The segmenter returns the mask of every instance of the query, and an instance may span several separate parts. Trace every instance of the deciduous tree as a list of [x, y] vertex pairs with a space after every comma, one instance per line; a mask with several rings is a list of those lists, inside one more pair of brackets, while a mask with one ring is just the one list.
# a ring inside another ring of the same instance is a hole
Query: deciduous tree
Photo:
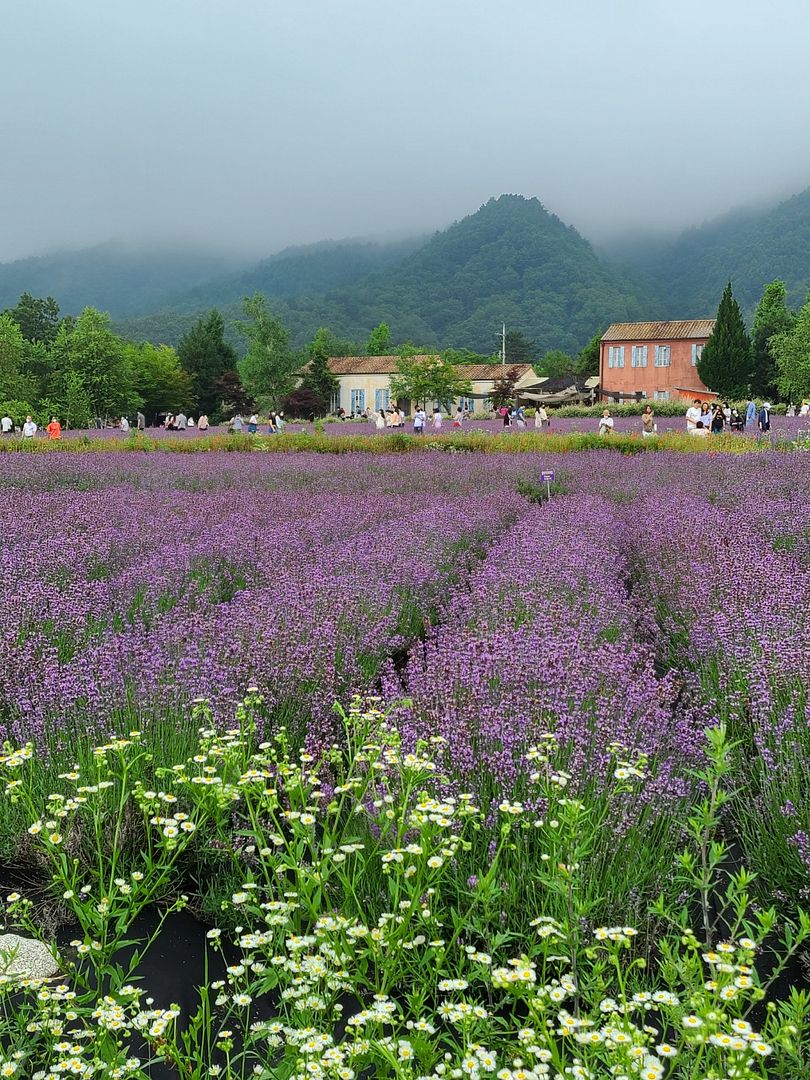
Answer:
[[771, 398], [777, 395], [780, 372], [777, 362], [770, 345], [770, 341], [775, 335], [784, 333], [790, 330], [795, 320], [795, 315], [788, 310], [786, 299], [786, 287], [784, 281], [776, 280], [766, 285], [754, 315], [751, 338], [751, 392], [756, 396]]
[[60, 325], [51, 352], [64, 378], [69, 371], [80, 375], [95, 416], [120, 415], [133, 412], [142, 402], [136, 389], [131, 360], [124, 342], [110, 330], [108, 315], [87, 306], [73, 325], [64, 322]]
[[195, 402], [193, 378], [181, 364], [178, 354], [168, 345], [157, 346], [146, 342], [139, 345], [128, 345], [127, 349], [134, 375], [135, 385], [143, 401], [143, 409], [148, 415], [153, 417], [162, 412], [175, 412], [181, 409], [188, 410]]
[[791, 329], [777, 334], [770, 339], [770, 347], [778, 368], [778, 386], [782, 396], [795, 402], [805, 399], [810, 399], [810, 295], [799, 313]]
[[398, 373], [392, 376], [390, 382], [391, 395], [396, 401], [409, 400], [417, 404], [425, 404], [435, 401], [447, 407], [454, 399], [471, 393], [471, 382], [459, 375], [454, 365], [438, 355], [402, 356], [398, 363]]
[[279, 320], [269, 311], [265, 297], [258, 293], [243, 301], [243, 310], [246, 318], [239, 321], [238, 326], [248, 345], [246, 355], [239, 361], [238, 368], [245, 389], [257, 399], [262, 399], [271, 408], [278, 407], [281, 400], [295, 388], [297, 373], [301, 366], [301, 359], [290, 351], [288, 333]]
[[366, 355], [371, 356], [388, 355], [391, 349], [390, 332], [387, 323], [381, 322], [371, 333], [366, 345]]
[[30, 342], [41, 342], [47, 344], [54, 340], [60, 321], [58, 304], [53, 297], [41, 298], [35, 297], [24, 291], [14, 308], [9, 309], [4, 313], [11, 316], [20, 327], [24, 338]]

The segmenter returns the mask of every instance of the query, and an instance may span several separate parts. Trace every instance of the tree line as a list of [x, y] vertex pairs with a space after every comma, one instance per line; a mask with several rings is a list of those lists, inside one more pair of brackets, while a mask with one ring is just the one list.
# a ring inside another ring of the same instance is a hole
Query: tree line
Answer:
[[788, 309], [786, 284], [779, 279], [766, 285], [755, 311], [750, 333], [747, 329], [730, 281], [723, 292], [713, 330], [697, 362], [697, 372], [705, 385], [726, 399], [739, 399], [749, 396], [797, 402], [810, 396], [810, 297], [799, 312]]
[[[0, 314], [0, 406], [19, 422], [29, 413], [42, 418], [53, 415], [76, 429], [143, 410], [151, 424], [167, 413], [181, 410], [207, 414], [212, 424], [239, 411], [283, 409], [291, 416], [314, 417], [328, 414], [338, 383], [327, 363], [332, 356], [397, 354], [401, 358], [395, 391], [414, 400], [443, 400], [464, 395], [467, 384], [455, 370], [459, 364], [498, 363], [499, 354], [482, 355], [465, 349], [434, 350], [408, 341], [395, 345], [385, 321], [374, 328], [364, 343], [345, 340], [322, 326], [303, 349], [292, 349], [289, 333], [261, 293], [245, 299], [235, 327], [246, 344], [242, 356], [225, 338], [225, 320], [216, 308], [199, 318], [175, 347], [128, 341], [113, 332], [108, 315], [88, 306], [78, 317], [61, 316], [57, 301], [24, 293], [16, 305]], [[799, 313], [788, 309], [784, 282], [774, 281], [765, 287], [749, 333], [729, 283], [721, 300], [715, 326], [696, 367], [703, 382], [724, 397], [739, 398], [749, 394], [797, 401], [810, 395], [810, 300]], [[539, 376], [568, 376], [581, 379], [598, 372], [601, 328], [575, 357], [554, 349], [539, 357], [536, 344], [515, 328], [506, 333], [506, 371], [502, 390], [507, 396], [513, 365], [532, 362]], [[414, 358], [424, 354], [441, 357], [426, 366]]]

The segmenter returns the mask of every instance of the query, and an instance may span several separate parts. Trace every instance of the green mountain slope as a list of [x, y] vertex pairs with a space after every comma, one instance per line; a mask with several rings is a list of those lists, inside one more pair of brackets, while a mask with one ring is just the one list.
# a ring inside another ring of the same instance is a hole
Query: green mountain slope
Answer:
[[696, 318], [714, 314], [727, 280], [732, 280], [735, 295], [747, 316], [751, 315], [765, 284], [779, 277], [787, 283], [790, 303], [798, 307], [804, 302], [810, 289], [810, 192], [809, 188], [778, 205], [764, 210], [739, 211], [685, 232], [670, 243], [639, 244], [623, 253], [625, 261], [647, 276], [658, 293], [666, 299], [667, 317]]
[[[495, 351], [502, 321], [535, 340], [542, 352], [554, 347], [574, 351], [588, 340], [596, 328], [612, 321], [657, 317], [658, 305], [646, 289], [600, 259], [587, 241], [549, 212], [536, 200], [506, 194], [441, 232], [396, 265], [349, 285], [315, 296], [287, 296], [273, 304], [300, 343], [323, 324], [342, 337], [364, 341], [372, 327], [384, 320], [390, 325], [393, 341], [412, 340], [422, 345], [466, 347], [485, 353]], [[128, 335], [172, 342], [189, 325], [190, 311], [168, 311], [119, 324]], [[208, 305], [218, 303], [229, 318], [237, 315], [237, 308], [217, 300], [210, 291]]]
[[120, 315], [136, 313], [162, 305], [168, 296], [183, 292], [211, 278], [234, 270], [235, 261], [224, 256], [193, 250], [138, 250], [112, 242], [87, 249], [0, 263], [0, 310], [13, 306], [24, 291], [40, 297], [54, 296], [64, 314], [76, 314], [89, 305]]

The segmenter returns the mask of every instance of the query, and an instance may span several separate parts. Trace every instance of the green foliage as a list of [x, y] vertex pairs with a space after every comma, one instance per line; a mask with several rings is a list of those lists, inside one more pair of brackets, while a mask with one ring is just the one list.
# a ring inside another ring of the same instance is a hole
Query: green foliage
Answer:
[[[332, 397], [339, 389], [339, 381], [332, 373], [328, 364], [329, 357], [339, 355], [334, 350], [335, 344], [340, 344], [328, 330], [322, 327], [317, 332], [308, 348], [309, 363], [300, 388], [307, 396], [298, 398], [293, 407], [302, 411], [293, 412], [293, 415], [310, 416], [323, 416], [328, 413]], [[288, 397], [285, 407], [285, 413], [291, 408]]]
[[195, 400], [192, 375], [181, 364], [178, 354], [169, 346], [155, 346], [149, 343], [130, 345], [125, 347], [133, 370], [136, 388], [143, 402], [143, 408], [147, 415], [154, 417], [163, 412], [175, 412], [182, 408], [187, 410]]
[[49, 344], [54, 339], [59, 323], [59, 306], [53, 297], [41, 298], [34, 297], [28, 292], [23, 292], [14, 308], [9, 309], [4, 313], [11, 316], [18, 325], [27, 341]]
[[381, 322], [371, 333], [367, 342], [365, 351], [367, 356], [373, 356], [388, 355], [391, 348], [390, 330], [386, 322]]
[[599, 374], [600, 353], [602, 330], [598, 330], [580, 351], [576, 358], [575, 367], [576, 374], [583, 379]]
[[719, 306], [714, 328], [703, 349], [697, 364], [697, 372], [706, 387], [725, 398], [745, 396], [750, 381], [751, 343], [737, 302], [733, 296], [731, 282], [727, 283]]
[[9, 313], [0, 314], [0, 399], [22, 399], [32, 396], [32, 380], [26, 377], [25, 368], [29, 350], [19, 326]]
[[574, 374], [576, 370], [576, 362], [572, 357], [560, 350], [556, 349], [548, 352], [534, 365], [534, 369], [538, 376], [555, 377]]
[[[12, 1075], [102, 1075], [147, 1080], [157, 1060], [176, 1076], [281, 1079], [304, 1076], [397, 1078], [494, 1075], [499, 1063], [513, 1064], [499, 1075], [618, 1076], [795, 1080], [804, 1075], [810, 1039], [810, 995], [784, 979], [810, 937], [808, 915], [759, 902], [748, 869], [728, 870], [720, 813], [728, 803], [730, 743], [722, 726], [707, 732], [706, 766], [693, 777], [699, 796], [669, 814], [643, 793], [656, 762], [614, 746], [602, 780], [593, 784], [568, 774], [563, 740], [548, 732], [528, 751], [523, 788], [493, 804], [476, 793], [447, 796], [448, 749], [441, 738], [418, 740], [406, 754], [396, 714], [355, 698], [348, 710], [337, 709], [338, 736], [322, 755], [303, 754], [287, 726], [271, 728], [262, 695], [249, 691], [228, 730], [218, 729], [206, 702], [195, 703], [188, 726], [200, 732], [196, 745], [170, 731], [172, 758], [152, 733], [115, 737], [93, 750], [82, 740], [52, 763], [34, 754], [34, 746], [4, 747], [0, 762], [3, 812], [25, 823], [25, 843], [45, 872], [46, 893], [68, 913], [75, 938], [57, 957], [61, 984], [11, 969], [12, 955], [2, 955], [0, 1042]], [[148, 997], [141, 985], [143, 956], [172, 931], [166, 916], [185, 908], [189, 865], [207, 889], [204, 904], [218, 918], [205, 940], [229, 979], [212, 982], [209, 967], [181, 1027], [178, 1007]], [[30, 899], [15, 891], [6, 895], [3, 924], [51, 947]], [[144, 931], [145, 916], [158, 905], [156, 926]]]
[[229, 371], [235, 370], [237, 362], [236, 350], [224, 338], [225, 323], [218, 310], [212, 310], [198, 321], [180, 341], [177, 348], [177, 354], [183, 367], [193, 378], [193, 389], [200, 411], [215, 420], [221, 415], [222, 402], [215, 386], [216, 381]]
[[796, 317], [788, 310], [786, 300], [786, 287], [784, 281], [776, 280], [766, 285], [754, 316], [751, 338], [752, 352], [751, 375], [751, 391], [753, 395], [765, 398], [773, 398], [778, 394], [779, 369], [770, 345], [770, 339], [791, 329]]
[[13, 420], [16, 426], [21, 427], [28, 415], [35, 415], [36, 411], [29, 402], [25, 401], [9, 400], [0, 400], [0, 415], [4, 416], [7, 415]]
[[526, 337], [520, 330], [508, 329], [505, 336], [505, 353], [507, 362], [514, 364], [532, 364], [540, 351], [535, 342]]
[[390, 386], [392, 398], [398, 401], [409, 400], [415, 403], [424, 405], [432, 402], [439, 402], [447, 408], [457, 398], [471, 392], [471, 383], [458, 375], [456, 367], [438, 355], [427, 355], [423, 356], [402, 356], [398, 364], [398, 373], [391, 377]]
[[82, 375], [76, 371], [67, 371], [64, 375], [62, 382], [62, 394], [56, 412], [63, 417], [65, 426], [75, 428], [86, 428], [90, 426], [92, 419], [92, 406]]
[[110, 331], [108, 315], [87, 307], [72, 326], [64, 322], [60, 326], [52, 346], [52, 355], [60, 372], [65, 376], [69, 371], [80, 375], [95, 416], [123, 415], [134, 411], [142, 403], [136, 388], [131, 361], [124, 342]]
[[770, 340], [770, 348], [777, 362], [779, 388], [785, 398], [795, 401], [810, 399], [810, 294], [807, 301], [800, 311], [792, 328], [777, 334]]
[[289, 350], [289, 334], [278, 319], [272, 315], [268, 308], [266, 299], [259, 293], [243, 301], [243, 312], [246, 318], [239, 323], [239, 330], [246, 340], [248, 346], [246, 355], [239, 361], [239, 372], [246, 390], [256, 398], [266, 400], [271, 407], [278, 407], [281, 400], [294, 389], [301, 360]]

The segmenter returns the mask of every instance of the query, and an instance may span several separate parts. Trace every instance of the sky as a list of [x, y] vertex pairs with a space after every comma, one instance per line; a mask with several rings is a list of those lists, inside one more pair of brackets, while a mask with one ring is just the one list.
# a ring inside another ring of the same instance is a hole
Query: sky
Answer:
[[145, 245], [182, 242], [259, 257], [291, 244], [346, 237], [407, 235], [442, 228], [504, 191], [534, 197], [596, 243], [629, 229], [671, 230], [695, 224], [740, 205], [776, 200], [810, 186], [810, 84], [806, 59], [810, 28], [809, 0], [534, 0], [21, 0], [4, 6], [0, 93], [0, 261], [115, 239]]

